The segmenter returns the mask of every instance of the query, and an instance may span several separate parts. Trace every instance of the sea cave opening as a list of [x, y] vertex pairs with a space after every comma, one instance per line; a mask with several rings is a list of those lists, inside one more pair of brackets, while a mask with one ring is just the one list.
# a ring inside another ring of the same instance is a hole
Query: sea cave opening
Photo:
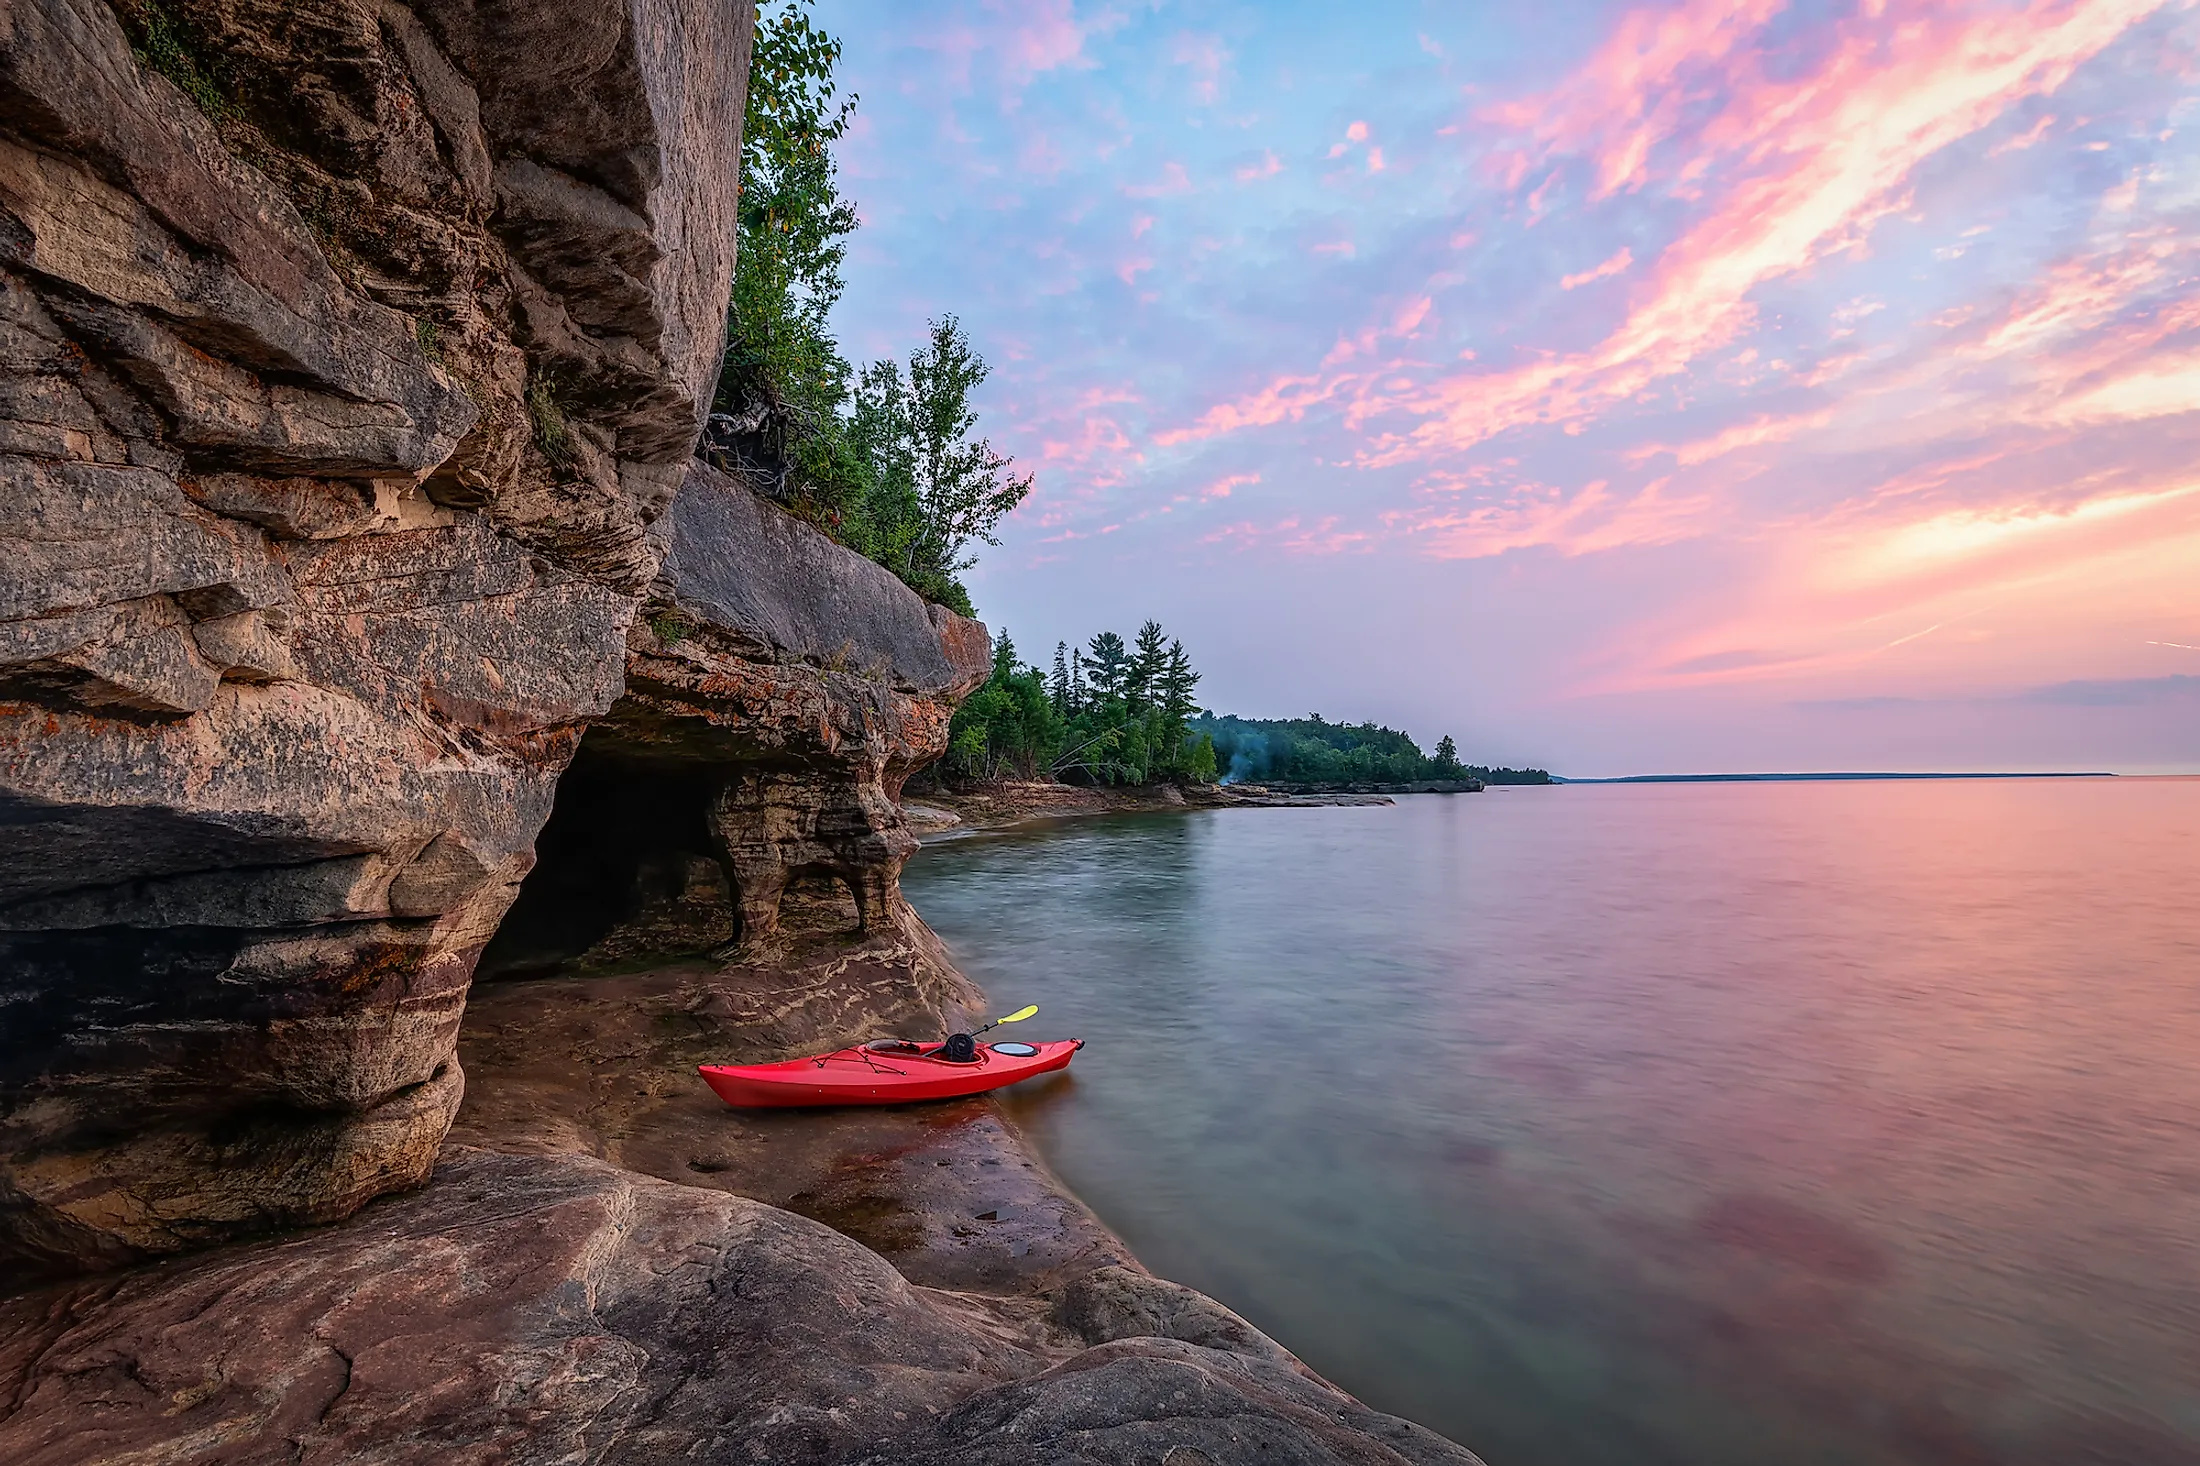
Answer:
[[645, 958], [693, 954], [718, 948], [736, 937], [738, 918], [729, 877], [710, 828], [710, 809], [726, 779], [725, 769], [693, 761], [652, 761], [611, 750], [592, 728], [559, 783], [551, 816], [536, 840], [536, 864], [477, 965], [477, 979], [490, 981], [540, 977], [575, 968], [609, 968]]
[[[558, 786], [551, 815], [536, 842], [536, 863], [476, 967], [477, 980], [499, 981], [630, 969], [648, 962], [732, 952], [747, 924], [789, 936], [858, 937], [865, 927], [854, 884], [839, 863], [816, 860], [813, 842], [785, 839], [781, 825], [802, 823], [786, 796], [804, 782], [798, 772], [694, 759], [639, 756], [612, 728], [592, 727]], [[714, 827], [732, 806], [737, 850], [729, 851]]]

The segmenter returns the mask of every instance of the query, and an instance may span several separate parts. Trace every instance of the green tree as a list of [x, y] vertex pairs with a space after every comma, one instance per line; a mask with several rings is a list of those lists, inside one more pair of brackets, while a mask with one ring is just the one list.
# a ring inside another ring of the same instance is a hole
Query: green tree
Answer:
[[1005, 634], [995, 643], [992, 675], [955, 715], [950, 727], [949, 775], [965, 779], [1047, 776], [1100, 784], [1138, 784], [1173, 778], [1213, 781], [1219, 756], [1214, 737], [1189, 735], [1187, 722], [1198, 710], [1194, 694], [1200, 677], [1180, 639], [1169, 639], [1157, 622], [1146, 622], [1133, 648], [1112, 631], [1090, 637], [1088, 657], [1066, 641], [1057, 644], [1051, 676], [1021, 662]]
[[1031, 492], [1033, 475], [1014, 476], [1012, 459], [996, 451], [986, 439], [972, 437], [978, 418], [969, 401], [970, 393], [985, 381], [990, 370], [965, 337], [956, 318], [950, 315], [929, 323], [929, 344], [912, 353], [908, 366], [913, 477], [921, 509], [919, 528], [904, 553], [909, 574], [928, 574], [951, 578], [974, 562], [963, 555], [972, 540], [998, 546], [994, 528]]
[[1161, 706], [1166, 715], [1180, 724], [1189, 719], [1199, 708], [1193, 694], [1202, 676], [1193, 669], [1180, 640], [1172, 640], [1163, 661], [1158, 680]]
[[923, 510], [917, 488], [909, 394], [899, 362], [889, 359], [866, 365], [856, 383], [844, 429], [849, 457], [861, 467], [853, 477], [841, 536], [846, 543], [899, 573], [905, 573], [919, 530]]
[[1013, 642], [1005, 632], [995, 642], [993, 667], [986, 683], [958, 708], [950, 724], [948, 764], [952, 773], [971, 779], [993, 779], [1012, 775], [1030, 780], [1050, 772], [1064, 732], [1039, 669], [1019, 663]]
[[1490, 769], [1463, 764], [1449, 735], [1440, 740], [1434, 756], [1425, 756], [1407, 734], [1368, 722], [1355, 725], [1328, 722], [1317, 714], [1293, 720], [1259, 720], [1201, 714], [1189, 724], [1191, 737], [1212, 737], [1217, 762], [1235, 778], [1311, 784], [1412, 782], [1417, 780], [1478, 778], [1490, 783], [1549, 783], [1551, 777], [1543, 770]]
[[951, 315], [931, 323], [926, 341], [902, 364], [889, 360], [854, 371], [829, 330], [829, 313], [842, 292], [847, 239], [859, 222], [854, 204], [841, 194], [833, 148], [848, 129], [858, 99], [839, 94], [833, 75], [842, 47], [810, 18], [811, 0], [764, 0], [757, 25], [744, 126], [735, 269], [723, 359], [704, 442], [705, 456], [858, 551], [886, 565], [921, 593], [968, 615], [973, 611], [960, 579], [972, 543], [998, 544], [994, 528], [1029, 492], [1032, 481], [978, 434], [969, 395], [986, 379], [987, 367]]
[[1148, 619], [1139, 627], [1125, 681], [1125, 698], [1134, 714], [1150, 708], [1161, 677], [1167, 654], [1163, 631], [1159, 621]]
[[1088, 678], [1093, 698], [1100, 700], [1118, 700], [1126, 697], [1131, 655], [1122, 638], [1111, 630], [1094, 634], [1088, 643]]
[[1199, 783], [1214, 783], [1217, 777], [1218, 764], [1216, 747], [1211, 735], [1203, 734], [1190, 744], [1185, 760], [1183, 771], [1187, 778]]
[[1058, 641], [1054, 656], [1052, 673], [1049, 680], [1049, 695], [1058, 713], [1065, 716], [1073, 711], [1071, 674], [1069, 669], [1067, 642]]
[[839, 440], [837, 412], [847, 392], [849, 369], [828, 329], [828, 314], [842, 292], [846, 239], [858, 223], [854, 205], [840, 194], [832, 147], [846, 132], [857, 98], [839, 98], [832, 74], [842, 48], [806, 14], [811, 0], [771, 0], [759, 15], [744, 119], [735, 276], [709, 440], [719, 457], [761, 491], [808, 506], [827, 518], [838, 509], [852, 471]]
[[891, 359], [871, 364], [859, 377], [846, 430], [849, 456], [862, 466], [851, 478], [861, 487], [847, 539], [921, 592], [968, 614], [968, 599], [957, 578], [974, 561], [964, 553], [973, 541], [997, 545], [996, 526], [1030, 492], [1033, 476], [1013, 474], [1013, 460], [974, 435], [978, 417], [968, 398], [989, 371], [952, 315], [929, 323], [927, 343], [911, 353], [906, 369]]

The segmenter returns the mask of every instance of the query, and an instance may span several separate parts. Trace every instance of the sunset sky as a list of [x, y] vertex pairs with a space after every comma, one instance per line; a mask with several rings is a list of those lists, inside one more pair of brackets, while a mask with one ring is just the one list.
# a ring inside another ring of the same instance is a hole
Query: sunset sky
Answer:
[[956, 311], [996, 370], [980, 401], [989, 435], [1038, 475], [1037, 489], [969, 580], [982, 617], [1043, 663], [1057, 641], [1157, 616], [1191, 648], [1217, 711], [1384, 720], [1477, 761], [1537, 763], [1570, 775], [1766, 769], [2200, 768], [2200, 7], [2144, 0], [2037, 3], [1450, 3], [1070, 5], [1059, 0], [820, 0], [860, 104], [842, 171], [862, 214], [837, 323], [853, 356], [904, 355], [929, 314]]

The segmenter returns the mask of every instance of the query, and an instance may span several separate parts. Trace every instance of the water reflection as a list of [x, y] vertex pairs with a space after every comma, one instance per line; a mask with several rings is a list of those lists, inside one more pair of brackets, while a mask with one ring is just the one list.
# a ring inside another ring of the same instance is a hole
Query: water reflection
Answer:
[[1582, 787], [1403, 802], [1397, 809], [1229, 812], [1068, 823], [1035, 835], [954, 841], [912, 865], [909, 893], [998, 1001], [1041, 1001], [1047, 1031], [1087, 1036], [1074, 1085], [1012, 1098], [1058, 1169], [1154, 1267], [1219, 1294], [1366, 1399], [1457, 1435], [1501, 1466], [1549, 1462], [2200, 1463], [2200, 932], [2185, 885], [2200, 864], [2200, 782], [2091, 782], [1937, 785]]

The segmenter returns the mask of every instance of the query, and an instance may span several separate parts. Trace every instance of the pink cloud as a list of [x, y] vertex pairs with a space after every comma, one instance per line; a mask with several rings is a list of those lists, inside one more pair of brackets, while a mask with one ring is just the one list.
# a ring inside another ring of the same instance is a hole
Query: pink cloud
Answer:
[[[2059, 260], [2042, 274], [2039, 284], [2015, 301], [2007, 314], [1966, 351], [1971, 355], [1998, 356], [2036, 351], [2043, 343], [2105, 325], [2138, 297], [2157, 286], [2174, 283], [2196, 245], [2174, 234], [2162, 234], [2104, 252], [2089, 252]], [[2172, 329], [2183, 329], [2184, 320], [2173, 320]]]
[[[2200, 241], [2154, 228], [2065, 258], [2039, 272], [2036, 283], [1999, 306], [1973, 303], [1934, 319], [1950, 336], [1933, 347], [1896, 356], [1832, 358], [1798, 379], [1804, 385], [1844, 377], [1843, 413], [1853, 422], [1878, 423], [1907, 437], [1975, 438], [1985, 434], [2037, 436], [2046, 429], [2179, 417], [2200, 385], [2191, 377], [2193, 353], [2200, 352], [2200, 297], [2191, 288]], [[2112, 459], [2128, 449], [2104, 448]]]
[[1540, 153], [1588, 153], [1594, 166], [1593, 200], [1642, 185], [1651, 149], [1678, 132], [1687, 109], [1717, 87], [1711, 79], [1694, 88], [1679, 85], [1684, 72], [1707, 71], [1739, 51], [1787, 0], [1693, 0], [1676, 8], [1647, 7], [1627, 13], [1592, 59], [1552, 91], [1493, 107], [1485, 118], [1530, 133]]
[[[985, 7], [995, 21], [989, 24], [945, 23], [925, 29], [916, 43], [946, 59], [950, 79], [958, 90], [968, 90], [974, 75], [983, 72], [1001, 83], [1004, 105], [1016, 106], [1018, 94], [1039, 76], [1060, 69], [1089, 69], [1095, 64], [1083, 51], [1087, 37], [1117, 28], [1124, 17], [1104, 12], [1090, 24], [1079, 22], [1071, 0], [991, 0]], [[984, 67], [976, 64], [981, 55], [988, 59]]]
[[1784, 416], [1762, 414], [1702, 439], [1679, 445], [1647, 444], [1628, 451], [1625, 457], [1638, 462], [1662, 454], [1670, 454], [1679, 467], [1693, 467], [1744, 448], [1789, 441], [1799, 433], [1827, 425], [1834, 417], [1830, 408], [1813, 413]]
[[1264, 151], [1261, 162], [1238, 168], [1235, 172], [1236, 180], [1242, 183], [1272, 177], [1281, 172], [1283, 166], [1273, 151]]
[[1990, 678], [1996, 669], [2033, 681], [2044, 657], [2078, 651], [2081, 665], [2100, 667], [2096, 629], [2104, 624], [2137, 624], [2185, 583], [2200, 547], [2200, 482], [2174, 476], [2152, 481], [2105, 483], [2075, 502], [2040, 504], [2017, 499], [1990, 506], [1837, 514], [1795, 524], [1761, 552], [1766, 574], [1706, 623], [1644, 638], [1596, 691], [1783, 681], [1873, 669], [1878, 683], [1906, 675], [1945, 695], [1952, 677]]
[[1179, 162], [1169, 162], [1164, 166], [1161, 178], [1153, 183], [1123, 186], [1122, 192], [1127, 196], [1139, 198], [1148, 198], [1178, 195], [1190, 192], [1193, 187], [1184, 165]]
[[1141, 397], [1128, 387], [1103, 385], [1090, 388], [1031, 423], [1026, 430], [1036, 448], [1018, 450], [1018, 457], [1035, 456], [1051, 470], [1041, 485], [1041, 526], [1051, 526], [1063, 522], [1063, 502], [1091, 499], [1100, 491], [1123, 483], [1145, 460], [1123, 425], [1122, 415], [1112, 409], [1141, 406]]
[[2156, 356], [2120, 374], [2075, 393], [2056, 404], [2052, 414], [2056, 421], [2071, 423], [2115, 423], [2200, 412], [2200, 350], [2173, 356]]
[[1082, 53], [1088, 28], [1078, 23], [1070, 0], [1019, 0], [1014, 4], [995, 8], [1016, 18], [999, 46], [1013, 76], [1022, 81], [1068, 65], [1089, 64]]
[[1019, 173], [1034, 177], [1049, 178], [1059, 175], [1064, 169], [1066, 160], [1062, 152], [1045, 132], [1035, 130], [1026, 137], [1018, 151], [1016, 167]]
[[1213, 407], [1189, 427], [1170, 430], [1157, 435], [1155, 441], [1164, 446], [1222, 435], [1244, 429], [1301, 420], [1310, 409], [1390, 370], [1387, 364], [1377, 362], [1364, 374], [1323, 374], [1328, 369], [1354, 357], [1372, 354], [1385, 338], [1410, 338], [1420, 331], [1433, 309], [1433, 298], [1422, 294], [1401, 304], [1386, 325], [1369, 327], [1353, 337], [1339, 339], [1323, 359], [1322, 370], [1311, 374], [1279, 376], [1249, 396]]
[[1222, 526], [1202, 538], [1202, 544], [1235, 544], [1243, 548], [1268, 548], [1289, 555], [1325, 555], [1370, 547], [1378, 537], [1369, 531], [1341, 528], [1342, 516], [1326, 515], [1308, 524], [1295, 515], [1264, 526], [1248, 520]]
[[1191, 427], [1163, 431], [1154, 436], [1156, 445], [1167, 446], [1280, 422], [1300, 420], [1310, 408], [1336, 395], [1337, 383], [1324, 384], [1318, 375], [1280, 376], [1257, 391], [1234, 402], [1219, 404], [1205, 412]]
[[1183, 33], [1175, 37], [1171, 44], [1170, 60], [1191, 72], [1193, 96], [1203, 104], [1211, 104], [1217, 100], [1222, 72], [1231, 56], [1217, 37]]
[[1631, 248], [1622, 247], [1618, 252], [1590, 270], [1562, 277], [1560, 284], [1563, 290], [1571, 291], [1577, 287], [1614, 276], [1628, 269], [1633, 263]]
[[1531, 227], [1546, 214], [1548, 195], [1558, 181], [1560, 175], [1555, 171], [1546, 177], [1528, 197], [1525, 223]]
[[1215, 500], [1229, 497], [1234, 489], [1259, 484], [1262, 476], [1256, 472], [1229, 475], [1208, 485], [1198, 493], [1201, 500]]
[[1667, 498], [1668, 478], [1659, 478], [1631, 495], [1614, 494], [1608, 481], [1597, 479], [1571, 495], [1531, 485], [1498, 502], [1463, 508], [1442, 507], [1393, 515], [1394, 529], [1415, 539], [1426, 553], [1443, 560], [1484, 558], [1531, 548], [1546, 548], [1571, 557], [1621, 548], [1663, 545], [1709, 533], [1717, 524], [1709, 496]]
[[1988, 158], [1998, 157], [2013, 152], [2027, 149], [2042, 141], [2057, 119], [2053, 114], [2041, 116], [2031, 128], [1996, 145], [1987, 154]]
[[1655, 261], [1651, 282], [1624, 322], [1594, 349], [1500, 373], [1471, 373], [1358, 409], [1361, 415], [1394, 410], [1424, 417], [1422, 426], [1379, 442], [1364, 461], [1376, 465], [1460, 450], [1514, 426], [1589, 418], [1732, 341], [1755, 320], [1750, 292], [1851, 244], [1901, 201], [1904, 184], [1918, 163], [1984, 126], [2019, 99], [2053, 90], [2080, 64], [2158, 6], [2158, 0], [2034, 6], [2015, 22], [2003, 15], [1927, 20], [1902, 28], [1895, 47], [1877, 30], [1857, 30], [1829, 51], [1819, 70], [1789, 81], [1756, 83], [1706, 130], [1722, 132], [1757, 165]]

